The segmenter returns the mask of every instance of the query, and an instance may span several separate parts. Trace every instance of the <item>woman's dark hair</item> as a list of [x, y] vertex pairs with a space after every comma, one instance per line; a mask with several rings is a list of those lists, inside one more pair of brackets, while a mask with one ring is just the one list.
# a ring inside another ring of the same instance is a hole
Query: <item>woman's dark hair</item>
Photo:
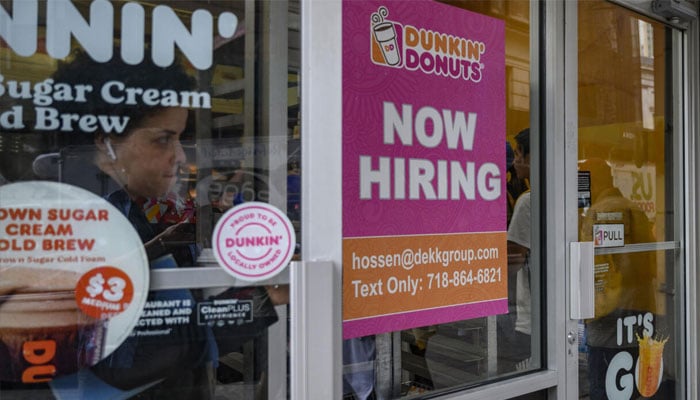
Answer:
[[[110, 81], [117, 81], [123, 83], [126, 88], [133, 87], [145, 89], [154, 89], [160, 92], [164, 90], [172, 90], [176, 92], [192, 90], [195, 86], [195, 79], [188, 75], [177, 60], [170, 67], [160, 67], [156, 65], [147, 57], [141, 64], [131, 65], [122, 61], [117, 47], [114, 52], [111, 60], [107, 62], [98, 62], [94, 60], [84, 51], [78, 49], [64, 62], [60, 63], [52, 78], [57, 83], [65, 83], [71, 85], [91, 85], [93, 90], [86, 94], [86, 101], [82, 102], [70, 101], [62, 101], [54, 103], [53, 107], [61, 113], [67, 113], [101, 115], [129, 117], [125, 133], [138, 126], [144, 118], [156, 113], [165, 107], [160, 106], [113, 104], [106, 102], [102, 97], [100, 92], [103, 85]], [[61, 133], [64, 144], [86, 144], [94, 140], [94, 135], [77, 131], [68, 133]]]
[[524, 157], [530, 154], [530, 132], [529, 127], [521, 131], [514, 137], [518, 147], [521, 149]]

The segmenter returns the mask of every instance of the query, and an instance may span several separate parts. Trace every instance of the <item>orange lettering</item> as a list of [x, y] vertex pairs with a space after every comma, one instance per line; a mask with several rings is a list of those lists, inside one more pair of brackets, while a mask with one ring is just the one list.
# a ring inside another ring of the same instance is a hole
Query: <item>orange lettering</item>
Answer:
[[411, 47], [415, 47], [418, 45], [419, 41], [419, 35], [417, 29], [412, 26], [408, 25], [406, 26], [405, 27], [405, 33], [406, 37], [405, 39], [407, 46]]
[[49, 362], [54, 358], [56, 351], [56, 343], [52, 340], [44, 340], [40, 341], [31, 341], [23, 343], [23, 356], [26, 361], [32, 364], [45, 364]]
[[27, 383], [34, 383], [50, 381], [56, 373], [56, 368], [52, 365], [48, 365], [36, 366], [36, 365], [28, 368], [23, 372], [22, 377], [22, 382]]

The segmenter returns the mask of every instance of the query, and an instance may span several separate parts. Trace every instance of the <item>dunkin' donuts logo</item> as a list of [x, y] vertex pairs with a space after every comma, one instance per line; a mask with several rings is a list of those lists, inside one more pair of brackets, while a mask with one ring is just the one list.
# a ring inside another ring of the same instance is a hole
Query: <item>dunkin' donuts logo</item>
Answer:
[[293, 226], [287, 216], [279, 210], [269, 204], [257, 202], [247, 202], [231, 209], [220, 218], [214, 230], [212, 241], [213, 251], [218, 262], [227, 272], [237, 278], [249, 281], [257, 281], [269, 278], [279, 273], [286, 267], [294, 253], [295, 245], [295, 234]]
[[470, 81], [477, 83], [481, 81], [483, 75], [484, 65], [481, 60], [487, 49], [486, 44], [482, 42], [413, 26], [408, 24], [404, 25], [387, 19], [389, 12], [386, 7], [380, 6], [378, 11], [372, 14], [370, 32], [371, 40], [371, 59], [374, 64], [385, 66], [423, 72], [423, 73]]

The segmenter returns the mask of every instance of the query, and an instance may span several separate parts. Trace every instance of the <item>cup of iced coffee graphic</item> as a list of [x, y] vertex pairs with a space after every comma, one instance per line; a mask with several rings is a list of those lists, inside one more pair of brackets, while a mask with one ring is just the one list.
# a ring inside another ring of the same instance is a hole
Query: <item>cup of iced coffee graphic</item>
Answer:
[[661, 376], [663, 369], [663, 352], [665, 344], [668, 339], [656, 340], [645, 333], [642, 339], [637, 337], [639, 345], [639, 358], [637, 368], [637, 389], [643, 397], [650, 397], [654, 395], [658, 389], [661, 381]]
[[397, 37], [394, 24], [390, 22], [381, 22], [373, 26], [374, 37], [380, 47], [385, 60], [388, 65], [396, 65], [400, 63], [401, 59], [399, 51]]
[[45, 268], [11, 267], [0, 269], [0, 343], [0, 381], [33, 383], [49, 381], [58, 376], [74, 373], [80, 369], [94, 365], [102, 358], [107, 321], [93, 318], [83, 313], [76, 303], [75, 288], [81, 274], [71, 271]]

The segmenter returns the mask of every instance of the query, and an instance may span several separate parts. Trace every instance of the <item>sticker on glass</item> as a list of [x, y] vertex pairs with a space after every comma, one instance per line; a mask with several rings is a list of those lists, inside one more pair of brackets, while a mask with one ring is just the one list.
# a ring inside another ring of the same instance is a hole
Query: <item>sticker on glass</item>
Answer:
[[125, 340], [135, 325], [145, 304], [149, 282], [148, 262], [141, 240], [126, 217], [106, 200], [81, 188], [53, 182], [19, 182], [0, 187], [0, 324], [0, 380], [25, 383], [44, 382], [92, 366], [111, 353]]
[[256, 202], [248, 202], [237, 206], [231, 209], [220, 218], [214, 230], [212, 239], [213, 251], [218, 262], [228, 273], [237, 278], [248, 281], [259, 281], [275, 276], [285, 268], [293, 256], [295, 245], [295, 233], [291, 222], [287, 216], [278, 209], [266, 203]]

